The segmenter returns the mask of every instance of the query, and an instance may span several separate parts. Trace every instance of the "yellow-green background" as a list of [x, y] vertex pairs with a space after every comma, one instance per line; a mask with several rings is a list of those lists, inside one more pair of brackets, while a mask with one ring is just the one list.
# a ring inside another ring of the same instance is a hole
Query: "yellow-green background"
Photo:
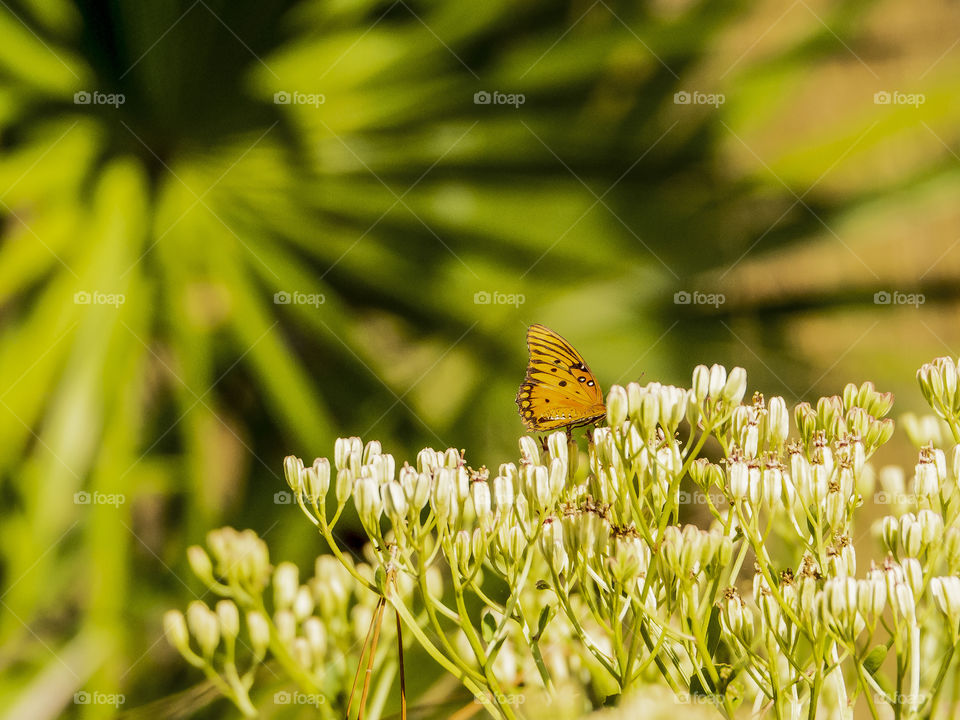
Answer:
[[[377, 438], [402, 461], [423, 446], [466, 448], [469, 463], [494, 466], [513, 457], [521, 427], [513, 399], [525, 365], [524, 326], [542, 321], [578, 346], [604, 387], [633, 379], [686, 383], [695, 363], [746, 366], [752, 389], [805, 401], [867, 379], [898, 394], [897, 411], [921, 409], [913, 374], [923, 360], [960, 351], [957, 299], [960, 274], [960, 7], [938, 2], [538, 2], [334, 2], [5, 0], [0, 15], [0, 709], [26, 701], [69, 716], [110, 716], [112, 708], [72, 704], [78, 688], [125, 693], [127, 709], [168, 695], [198, 680], [161, 638], [160, 613], [200, 594], [184, 562], [184, 548], [221, 523], [256, 529], [275, 555], [307, 565], [320, 546], [296, 508], [274, 503], [283, 455], [329, 455], [339, 434]], [[520, 107], [473, 103], [478, 90], [524, 94]], [[874, 292], [923, 293], [920, 307], [874, 304]], [[724, 294], [720, 307], [674, 304], [682, 290]], [[74, 103], [81, 91], [124, 94], [120, 107]], [[123, 494], [120, 506], [76, 504], [77, 491]], [[280, 91], [324, 94], [319, 106], [273, 103]], [[282, 291], [324, 295], [320, 306], [274, 304]], [[123, 294], [120, 307], [77, 303], [77, 292]], [[474, 303], [482, 291], [524, 295], [519, 306]], [[724, 95], [719, 106], [675, 103], [681, 91]], [[875, 103], [875, 92], [923, 94], [921, 105]]]

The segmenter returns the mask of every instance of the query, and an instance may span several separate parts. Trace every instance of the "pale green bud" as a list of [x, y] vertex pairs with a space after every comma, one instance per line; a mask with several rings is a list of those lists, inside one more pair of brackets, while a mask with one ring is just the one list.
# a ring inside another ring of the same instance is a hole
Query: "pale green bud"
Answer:
[[397, 532], [402, 533], [406, 525], [406, 517], [408, 508], [406, 499], [403, 488], [399, 482], [395, 481], [391, 481], [381, 486], [382, 499], [384, 510]]
[[747, 464], [741, 460], [732, 460], [727, 465], [727, 471], [729, 482], [729, 491], [732, 497], [737, 500], [742, 500], [747, 497], [750, 486], [749, 477], [749, 468]]
[[251, 642], [253, 652], [257, 657], [262, 657], [266, 651], [270, 641], [270, 635], [269, 626], [266, 618], [259, 610], [250, 610], [246, 614], [247, 627]]
[[554, 460], [560, 459], [566, 466], [569, 458], [569, 451], [566, 433], [557, 431], [548, 436], [547, 441], [548, 451], [551, 459]]
[[368, 442], [364, 448], [362, 456], [362, 463], [365, 465], [371, 463], [375, 457], [382, 455], [382, 447], [381, 442], [374, 440]]
[[443, 466], [449, 468], [454, 469], [459, 468], [462, 464], [462, 457], [460, 451], [454, 448], [448, 448], [443, 455]]
[[933, 578], [930, 583], [930, 589], [939, 609], [944, 615], [947, 621], [950, 632], [949, 641], [953, 642], [960, 631], [960, 578], [954, 576]]
[[456, 489], [456, 471], [447, 468], [443, 468], [438, 471], [431, 499], [432, 508], [438, 519], [443, 524], [447, 524], [453, 515]]
[[239, 632], [239, 612], [235, 603], [228, 599], [223, 599], [218, 602], [215, 609], [219, 624], [221, 633], [224, 637], [231, 638], [236, 638]]
[[533, 437], [526, 435], [519, 438], [519, 444], [521, 459], [523, 464], [539, 465], [541, 461], [540, 456], [540, 449], [537, 442]]
[[441, 458], [436, 451], [431, 448], [426, 448], [419, 452], [417, 458], [417, 468], [420, 473], [431, 473], [440, 467], [442, 464]]
[[470, 564], [472, 544], [471, 539], [471, 534], [465, 530], [461, 530], [456, 534], [453, 546], [453, 556], [451, 566], [458, 568], [461, 574], [465, 576], [470, 575]]
[[274, 600], [274, 605], [275, 609], [288, 609], [292, 604], [299, 587], [299, 570], [297, 566], [290, 562], [282, 562], [275, 569], [273, 578]]
[[607, 415], [607, 422], [610, 427], [619, 427], [626, 421], [628, 414], [629, 404], [627, 392], [624, 388], [618, 385], [614, 385], [609, 390], [606, 401]]
[[210, 658], [219, 644], [220, 636], [220, 628], [217, 616], [203, 602], [195, 601], [188, 606], [186, 618], [191, 633], [197, 641], [202, 653], [205, 658]]
[[301, 490], [303, 481], [302, 476], [304, 469], [304, 465], [302, 459], [294, 456], [287, 456], [284, 460], [284, 472], [286, 481], [294, 494], [299, 494]]
[[500, 517], [509, 517], [513, 509], [514, 497], [514, 484], [510, 477], [506, 475], [502, 475], [494, 478], [493, 499], [496, 505], [497, 512]]
[[314, 664], [318, 664], [322, 660], [326, 653], [327, 647], [327, 635], [326, 628], [321, 620], [316, 617], [308, 617], [303, 624], [303, 634], [310, 647]]
[[296, 637], [296, 620], [295, 616], [291, 610], [285, 609], [274, 613], [274, 624], [276, 628], [277, 636], [285, 645], [290, 645]]
[[187, 548], [187, 556], [190, 567], [196, 576], [206, 585], [211, 586], [215, 583], [213, 576], [213, 572], [212, 563], [208, 555], [201, 546], [194, 545]]
[[294, 615], [298, 621], [302, 621], [306, 618], [312, 615], [314, 608], [314, 600], [312, 594], [307, 586], [301, 586], [298, 590], [293, 600], [292, 609]]
[[923, 583], [923, 573], [922, 568], [919, 562], [916, 558], [911, 557], [903, 560], [901, 563], [906, 584], [914, 594], [915, 599], [919, 597]]
[[720, 399], [727, 381], [727, 373], [725, 367], [715, 364], [710, 367], [709, 384], [709, 394], [712, 399]]
[[775, 396], [770, 399], [768, 406], [767, 421], [767, 441], [769, 445], [774, 448], [781, 448], [785, 443], [789, 434], [789, 413], [785, 402], [783, 398], [779, 396]]
[[383, 509], [383, 505], [378, 484], [373, 477], [364, 475], [355, 484], [353, 495], [355, 505], [360, 519], [367, 528], [375, 527], [379, 522]]
[[939, 541], [943, 535], [944, 525], [942, 517], [934, 511], [929, 509], [922, 509], [917, 514], [917, 522], [920, 526], [922, 531], [922, 542], [926, 546]]
[[660, 391], [660, 424], [668, 434], [674, 433], [684, 416], [687, 405], [687, 391], [674, 386], [663, 386]]
[[184, 655], [191, 653], [189, 646], [189, 633], [187, 627], [186, 620], [182, 612], [178, 610], [168, 610], [163, 617], [163, 625], [165, 634], [172, 646]]
[[291, 650], [291, 654], [295, 662], [302, 667], [308, 669], [312, 668], [312, 651], [308, 642], [304, 637], [298, 637], [293, 640]]
[[704, 365], [699, 365], [694, 368], [692, 378], [692, 392], [697, 404], [702, 405], [710, 394], [711, 380], [711, 370]]
[[349, 499], [353, 492], [354, 480], [354, 474], [347, 468], [338, 470], [337, 475], [335, 489], [335, 493], [338, 505], [342, 506]]
[[304, 480], [304, 488], [307, 499], [313, 504], [325, 498], [330, 486], [330, 468], [329, 461], [325, 458], [317, 458], [312, 467], [306, 469], [303, 474]]
[[480, 480], [472, 483], [471, 487], [471, 491], [474, 508], [478, 522], [483, 527], [488, 528], [492, 525], [493, 517], [490, 488], [487, 482]]

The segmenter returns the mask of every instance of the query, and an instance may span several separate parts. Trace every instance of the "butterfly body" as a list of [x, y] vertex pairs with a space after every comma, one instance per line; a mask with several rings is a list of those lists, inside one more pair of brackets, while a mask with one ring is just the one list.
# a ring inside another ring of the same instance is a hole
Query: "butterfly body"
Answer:
[[527, 334], [529, 360], [526, 376], [518, 392], [516, 400], [523, 423], [529, 431], [540, 432], [575, 427], [596, 422], [605, 416], [606, 410], [599, 385], [580, 354], [558, 334], [542, 325], [530, 325]]

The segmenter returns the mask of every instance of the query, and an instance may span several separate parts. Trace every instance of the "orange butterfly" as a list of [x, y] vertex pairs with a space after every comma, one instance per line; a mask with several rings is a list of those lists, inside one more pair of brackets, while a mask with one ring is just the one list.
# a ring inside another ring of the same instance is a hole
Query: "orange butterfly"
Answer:
[[604, 417], [606, 413], [602, 392], [595, 378], [578, 352], [558, 334], [542, 325], [535, 324], [528, 327], [527, 338], [529, 362], [524, 382], [520, 386], [516, 399], [523, 423], [529, 431], [546, 431], [567, 428], [568, 434], [571, 428], [592, 423]]

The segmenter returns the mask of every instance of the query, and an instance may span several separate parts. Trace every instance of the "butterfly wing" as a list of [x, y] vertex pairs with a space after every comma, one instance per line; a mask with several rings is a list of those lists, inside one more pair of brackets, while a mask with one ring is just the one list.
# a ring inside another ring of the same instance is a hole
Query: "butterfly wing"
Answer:
[[527, 331], [529, 361], [525, 379], [520, 387], [516, 400], [524, 425], [531, 431], [546, 431], [587, 424], [602, 418], [606, 413], [601, 388], [581, 356], [569, 343], [556, 333], [542, 325], [534, 324]]

